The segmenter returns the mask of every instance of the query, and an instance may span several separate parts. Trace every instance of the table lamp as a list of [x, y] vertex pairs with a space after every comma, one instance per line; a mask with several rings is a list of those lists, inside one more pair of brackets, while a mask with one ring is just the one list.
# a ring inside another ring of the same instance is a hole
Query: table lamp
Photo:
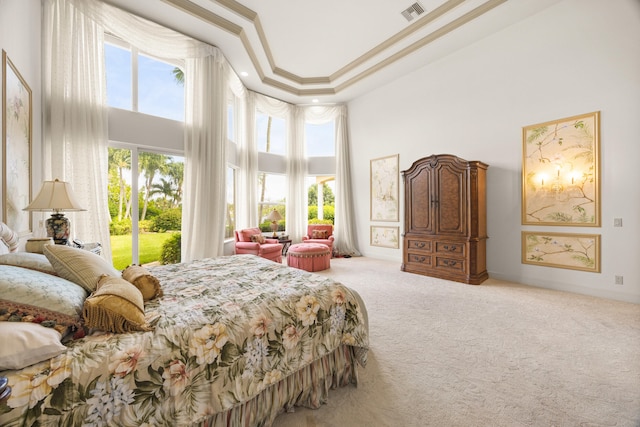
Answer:
[[273, 238], [277, 238], [277, 233], [278, 225], [277, 221], [284, 219], [276, 209], [273, 209], [266, 218], [267, 220], [272, 221], [271, 228], [273, 232]]
[[70, 223], [69, 219], [65, 217], [63, 212], [68, 211], [85, 211], [76, 200], [70, 184], [66, 182], [56, 179], [52, 181], [44, 181], [42, 187], [34, 200], [23, 210], [28, 211], [55, 211], [46, 221], [47, 236], [53, 238], [55, 244], [67, 245], [70, 231]]

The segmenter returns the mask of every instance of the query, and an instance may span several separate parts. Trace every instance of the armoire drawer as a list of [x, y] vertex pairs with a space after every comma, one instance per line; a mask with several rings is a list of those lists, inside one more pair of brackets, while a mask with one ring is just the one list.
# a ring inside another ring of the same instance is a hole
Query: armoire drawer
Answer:
[[435, 252], [438, 254], [449, 254], [453, 256], [458, 256], [465, 257], [465, 247], [466, 247], [465, 243], [454, 242], [442, 241], [435, 241]]
[[407, 253], [407, 264], [418, 265], [428, 267], [432, 267], [432, 256], [418, 253]]
[[439, 257], [435, 257], [435, 261], [437, 269], [449, 270], [459, 272], [465, 272], [466, 268], [465, 267], [466, 263], [464, 259], [459, 259], [443, 257], [437, 256]]
[[407, 239], [407, 249], [410, 251], [417, 251], [415, 250], [426, 252], [432, 252], [433, 243], [431, 240], [427, 240]]

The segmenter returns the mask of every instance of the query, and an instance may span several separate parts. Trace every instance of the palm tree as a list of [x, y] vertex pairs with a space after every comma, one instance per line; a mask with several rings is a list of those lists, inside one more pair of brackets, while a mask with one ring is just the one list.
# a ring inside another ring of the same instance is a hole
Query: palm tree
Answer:
[[165, 169], [168, 157], [164, 155], [146, 152], [142, 152], [139, 156], [139, 162], [141, 171], [145, 178], [145, 190], [143, 209], [140, 217], [140, 221], [145, 219], [149, 201], [152, 194], [152, 188], [154, 179], [157, 172], [163, 173]]
[[175, 198], [176, 190], [171, 180], [168, 180], [163, 177], [160, 179], [160, 183], [155, 183], [152, 185], [151, 194], [153, 195], [158, 194], [162, 194], [164, 202], [171, 208], [175, 206]]
[[171, 160], [167, 165], [166, 174], [170, 179], [173, 185], [174, 189], [172, 196], [173, 201], [172, 204], [173, 207], [177, 207], [181, 203], [182, 199], [183, 188], [184, 178], [184, 162], [176, 162], [175, 160]]
[[126, 214], [128, 211], [129, 202], [127, 200], [127, 209], [124, 216], [123, 213], [123, 209], [126, 196], [125, 180], [124, 179], [123, 173], [125, 169], [131, 169], [131, 154], [130, 150], [123, 149], [109, 148], [109, 163], [110, 167], [118, 168], [118, 175], [120, 191], [118, 205], [118, 219], [119, 221], [128, 216]]

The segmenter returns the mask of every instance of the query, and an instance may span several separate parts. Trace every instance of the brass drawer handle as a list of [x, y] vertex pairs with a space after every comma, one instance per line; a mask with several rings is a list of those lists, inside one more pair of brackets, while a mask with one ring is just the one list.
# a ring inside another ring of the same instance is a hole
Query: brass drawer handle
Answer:
[[426, 258], [427, 257], [419, 257], [414, 255], [412, 258], [413, 258], [413, 261], [422, 263], [425, 262]]
[[421, 249], [425, 247], [426, 245], [426, 243], [424, 242], [414, 242], [414, 247]]
[[444, 265], [452, 267], [456, 265], [457, 265], [457, 261], [451, 260], [444, 260]]
[[444, 250], [453, 251], [451, 252], [456, 251], [457, 247], [456, 245], [450, 245], [452, 246], [447, 245], [443, 245]]

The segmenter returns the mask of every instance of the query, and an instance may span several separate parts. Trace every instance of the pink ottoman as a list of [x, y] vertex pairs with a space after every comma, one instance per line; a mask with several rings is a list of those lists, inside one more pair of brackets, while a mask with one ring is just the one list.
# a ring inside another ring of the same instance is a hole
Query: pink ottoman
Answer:
[[287, 266], [295, 268], [302, 269], [309, 272], [320, 271], [330, 268], [331, 251], [327, 245], [316, 243], [302, 243], [291, 245], [287, 253]]

